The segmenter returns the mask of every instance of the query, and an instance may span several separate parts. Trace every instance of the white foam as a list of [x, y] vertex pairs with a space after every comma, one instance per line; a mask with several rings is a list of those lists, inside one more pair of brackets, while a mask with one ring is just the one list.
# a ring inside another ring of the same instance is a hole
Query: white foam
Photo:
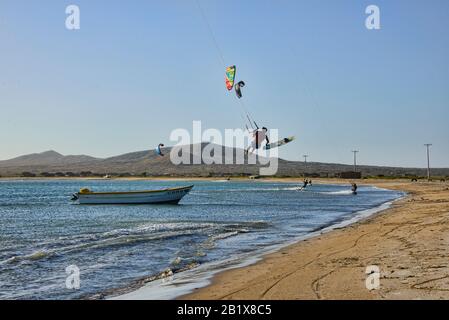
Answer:
[[352, 190], [342, 190], [338, 191], [323, 192], [319, 192], [320, 194], [337, 195], [350, 195], [352, 194]]

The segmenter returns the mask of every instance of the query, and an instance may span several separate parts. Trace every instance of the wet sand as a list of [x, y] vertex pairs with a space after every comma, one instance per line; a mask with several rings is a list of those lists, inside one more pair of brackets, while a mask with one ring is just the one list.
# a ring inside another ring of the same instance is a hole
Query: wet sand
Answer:
[[[198, 289], [180, 299], [422, 299], [449, 299], [449, 184], [436, 182], [430, 183], [416, 183], [392, 181], [374, 181], [364, 181], [364, 183], [384, 188], [407, 191], [409, 195], [405, 198], [394, 203], [391, 208], [363, 221], [284, 248], [251, 266], [225, 271], [214, 277], [211, 285]], [[379, 289], [367, 290], [365, 283], [367, 277], [366, 268], [371, 265], [378, 266], [380, 270]]]

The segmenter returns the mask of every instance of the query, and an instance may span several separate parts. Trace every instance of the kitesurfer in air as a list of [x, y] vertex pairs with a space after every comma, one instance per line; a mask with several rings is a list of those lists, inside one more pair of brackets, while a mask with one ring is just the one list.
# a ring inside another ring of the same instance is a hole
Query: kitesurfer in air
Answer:
[[265, 126], [261, 129], [256, 129], [251, 132], [252, 138], [250, 146], [246, 149], [246, 154], [250, 153], [248, 152], [253, 152], [259, 149], [265, 139], [266, 143], [267, 144], [271, 143], [270, 142], [267, 134], [268, 130]]

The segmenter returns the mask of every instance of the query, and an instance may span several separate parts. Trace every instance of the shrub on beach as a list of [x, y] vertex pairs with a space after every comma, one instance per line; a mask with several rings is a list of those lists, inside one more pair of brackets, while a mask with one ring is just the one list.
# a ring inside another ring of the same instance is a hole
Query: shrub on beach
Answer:
[[34, 173], [25, 171], [24, 173], [23, 171], [21, 176], [24, 177], [36, 177], [36, 173], [35, 175]]

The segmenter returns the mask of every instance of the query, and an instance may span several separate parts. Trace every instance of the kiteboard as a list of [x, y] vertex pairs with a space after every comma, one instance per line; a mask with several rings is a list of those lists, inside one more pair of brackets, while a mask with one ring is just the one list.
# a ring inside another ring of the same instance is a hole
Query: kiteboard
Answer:
[[264, 150], [268, 150], [282, 146], [291, 142], [296, 138], [293, 136], [292, 136], [279, 140], [279, 141], [267, 144], [264, 146]]

